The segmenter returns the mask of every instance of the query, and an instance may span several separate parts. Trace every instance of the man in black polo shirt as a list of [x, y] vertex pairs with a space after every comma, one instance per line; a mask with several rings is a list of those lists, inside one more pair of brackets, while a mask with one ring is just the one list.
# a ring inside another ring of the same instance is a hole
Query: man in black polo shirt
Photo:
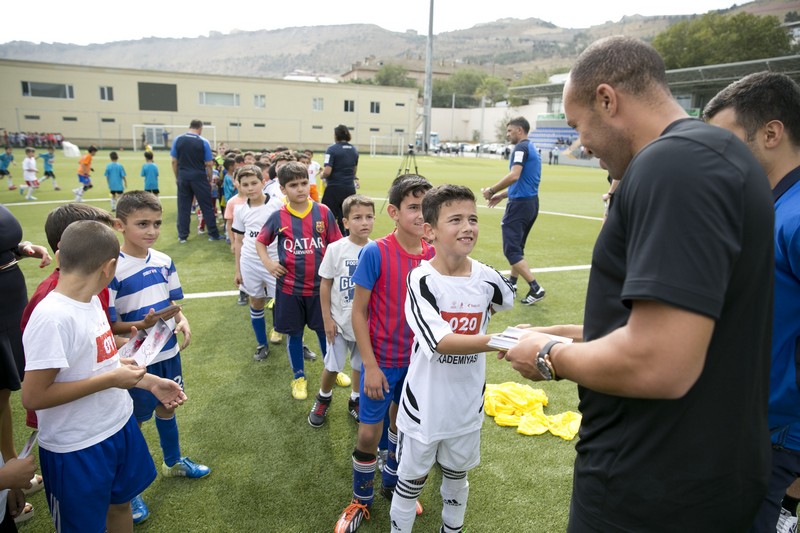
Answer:
[[192, 120], [188, 132], [177, 137], [173, 142], [171, 150], [172, 164], [173, 171], [177, 181], [177, 205], [178, 209], [177, 222], [178, 235], [180, 243], [185, 243], [189, 234], [192, 200], [196, 198], [206, 224], [210, 241], [225, 239], [218, 230], [211, 200], [211, 186], [213, 163], [213, 156], [209, 142], [201, 136], [203, 127], [202, 120]]
[[567, 122], [577, 130], [586, 149], [604, 161], [612, 178], [621, 180], [594, 249], [583, 326], [555, 326], [541, 330], [573, 337], [574, 344], [554, 343], [536, 331], [505, 355], [515, 369], [529, 379], [567, 378], [578, 383], [582, 416], [568, 531], [747, 531], [766, 491], [770, 462], [770, 445], [766, 419], [769, 375], [773, 269], [772, 200], [766, 174], [744, 144], [731, 133], [690, 118], [669, 93], [662, 59], [653, 48], [634, 38], [613, 37], [594, 42], [577, 59], [563, 93]]

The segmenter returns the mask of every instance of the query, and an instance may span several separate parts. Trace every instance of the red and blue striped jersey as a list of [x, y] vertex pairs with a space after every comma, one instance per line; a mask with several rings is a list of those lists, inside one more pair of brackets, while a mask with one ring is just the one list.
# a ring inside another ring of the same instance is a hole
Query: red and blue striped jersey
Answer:
[[406, 278], [410, 271], [419, 265], [422, 260], [430, 260], [434, 255], [434, 248], [422, 239], [422, 252], [417, 255], [408, 253], [399, 243], [393, 232], [385, 237], [367, 244], [361, 253], [352, 281], [356, 284], [371, 291], [369, 306], [369, 324], [371, 344], [378, 366], [385, 368], [400, 368], [409, 366], [413, 339], [413, 334], [407, 323], [404, 310], [407, 291]]
[[342, 237], [334, 216], [325, 205], [310, 201], [308, 208], [302, 213], [295, 211], [287, 204], [271, 215], [255, 239], [266, 246], [276, 239], [278, 244], [278, 261], [287, 269], [287, 274], [277, 279], [277, 290], [297, 296], [315, 296], [319, 294], [320, 278], [318, 271], [328, 245]]

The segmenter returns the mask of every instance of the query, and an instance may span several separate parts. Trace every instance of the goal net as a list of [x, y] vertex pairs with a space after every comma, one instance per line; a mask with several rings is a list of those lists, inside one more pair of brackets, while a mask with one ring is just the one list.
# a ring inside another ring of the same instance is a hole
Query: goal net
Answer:
[[383, 155], [394, 155], [401, 156], [406, 152], [405, 137], [401, 136], [370, 136], [370, 156]]
[[[132, 126], [132, 144], [131, 146], [133, 151], [143, 151], [147, 145], [154, 149], [169, 149], [174, 138], [187, 130], [187, 124], [175, 125], [167, 124], [163, 125], [147, 124], [136, 124]], [[203, 137], [209, 140], [212, 149], [216, 149], [217, 144], [216, 127], [212, 125], [203, 125]]]

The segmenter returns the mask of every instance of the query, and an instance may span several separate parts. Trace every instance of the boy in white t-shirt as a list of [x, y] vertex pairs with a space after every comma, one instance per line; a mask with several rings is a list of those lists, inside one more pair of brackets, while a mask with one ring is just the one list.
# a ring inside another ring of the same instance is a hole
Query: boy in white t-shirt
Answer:
[[311, 427], [321, 427], [324, 423], [327, 411], [332, 399], [333, 383], [347, 386], [348, 382], [340, 377], [345, 365], [345, 353], [350, 353], [352, 391], [348, 404], [348, 411], [355, 420], [359, 420], [359, 392], [362, 361], [356, 344], [352, 323], [352, 301], [355, 287], [351, 279], [357, 265], [360, 252], [369, 241], [375, 218], [375, 206], [371, 199], [362, 195], [352, 195], [345, 199], [342, 206], [344, 227], [350, 232], [348, 236], [330, 244], [319, 267], [320, 285], [320, 301], [328, 346], [324, 359], [325, 368], [322, 375], [320, 388], [308, 418]]
[[34, 148], [26, 148], [26, 157], [23, 162], [23, 177], [26, 185], [19, 188], [20, 194], [22, 194], [23, 190], [27, 189], [26, 200], [36, 200], [37, 198], [33, 196], [33, 191], [39, 188], [39, 183], [37, 175], [38, 171], [36, 163], [36, 153]]
[[456, 185], [443, 185], [430, 190], [422, 200], [425, 236], [433, 242], [437, 254], [429, 261], [424, 261], [408, 275], [405, 316], [415, 338], [410, 364], [397, 415], [398, 439], [398, 479], [391, 508], [392, 531], [411, 532], [416, 514], [416, 501], [434, 464], [439, 463], [442, 473], [441, 495], [443, 499], [442, 531], [462, 531], [469, 489], [466, 472], [478, 465], [480, 458], [480, 430], [483, 420], [483, 391], [485, 384], [485, 351], [490, 350], [486, 330], [491, 313], [513, 307], [515, 292], [511, 284], [495, 270], [469, 257], [478, 238], [478, 219], [474, 194], [468, 188]]
[[[256, 251], [255, 239], [271, 214], [279, 210], [283, 203], [280, 199], [265, 195], [263, 191], [264, 181], [260, 168], [254, 165], [246, 165], [238, 169], [237, 178], [240, 193], [246, 197], [245, 203], [235, 206], [231, 230], [234, 237], [235, 269], [234, 284], [242, 289], [249, 296], [251, 321], [257, 344], [253, 359], [257, 361], [263, 361], [269, 353], [265, 316], [265, 306], [267, 299], [275, 297], [276, 280], [264, 267]], [[271, 253], [278, 254], [274, 249]], [[278, 245], [274, 242], [272, 248]]]
[[113, 230], [100, 222], [87, 220], [73, 223], [63, 233], [57, 253], [60, 275], [56, 288], [37, 305], [23, 334], [26, 357], [26, 374], [22, 389], [23, 406], [37, 411], [39, 430], [39, 456], [43, 475], [47, 481], [45, 489], [54, 525], [59, 532], [132, 531], [131, 499], [146, 488], [155, 479], [156, 470], [145, 441], [133, 415], [133, 403], [126, 389], [137, 388], [150, 391], [164, 407], [174, 409], [187, 398], [177, 383], [148, 374], [131, 360], [120, 360], [107, 318], [96, 295], [109, 283], [115, 274], [120, 244]]

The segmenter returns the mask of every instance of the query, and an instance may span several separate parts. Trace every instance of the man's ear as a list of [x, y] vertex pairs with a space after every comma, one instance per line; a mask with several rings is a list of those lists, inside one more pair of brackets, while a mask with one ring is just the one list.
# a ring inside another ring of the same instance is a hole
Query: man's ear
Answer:
[[610, 116], [614, 116], [617, 112], [618, 100], [618, 96], [615, 90], [611, 85], [603, 83], [597, 86], [595, 93], [595, 99], [599, 109]]
[[762, 127], [762, 139], [766, 148], [774, 148], [780, 145], [783, 139], [785, 126], [780, 120], [772, 120]]

